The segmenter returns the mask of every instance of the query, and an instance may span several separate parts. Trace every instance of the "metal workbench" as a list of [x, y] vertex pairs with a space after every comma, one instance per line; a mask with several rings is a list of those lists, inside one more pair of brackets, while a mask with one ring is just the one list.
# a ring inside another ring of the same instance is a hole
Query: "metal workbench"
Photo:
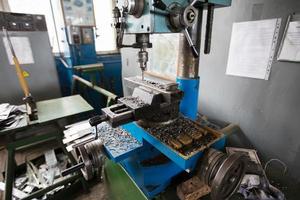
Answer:
[[[21, 122], [18, 127], [9, 129], [0, 130], [0, 136], [4, 137], [6, 141], [5, 148], [7, 149], [8, 155], [6, 166], [5, 179], [5, 200], [12, 200], [12, 192], [14, 180], [14, 173], [16, 165], [14, 156], [16, 151], [23, 149], [52, 140], [56, 140], [60, 145], [65, 153], [69, 158], [72, 164], [76, 164], [76, 161], [70, 153], [69, 154], [62, 143], [62, 129], [58, 122], [64, 119], [69, 119], [82, 114], [92, 111], [94, 109], [79, 95], [71, 96], [37, 102], [38, 116], [38, 120], [29, 123], [26, 119]], [[25, 198], [26, 199], [30, 199], [35, 198], [61, 185], [63, 185], [75, 180], [80, 180], [85, 188], [86, 190], [86, 184], [81, 174], [75, 174], [75, 175], [47, 188], [37, 191]]]

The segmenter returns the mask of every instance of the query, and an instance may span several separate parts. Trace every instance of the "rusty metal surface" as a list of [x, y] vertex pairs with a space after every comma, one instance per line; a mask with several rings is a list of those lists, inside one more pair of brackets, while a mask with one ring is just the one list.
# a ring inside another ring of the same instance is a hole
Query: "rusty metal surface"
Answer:
[[211, 190], [209, 186], [202, 182], [198, 177], [195, 176], [177, 186], [177, 194], [180, 199], [181, 200], [198, 200], [202, 197], [210, 193]]
[[190, 156], [198, 152], [203, 150], [209, 146], [214, 142], [222, 136], [219, 134], [203, 127], [196, 123], [184, 117], [181, 116], [167, 124], [160, 125], [148, 127], [144, 127], [148, 132], [161, 141], [173, 149], [184, 156]]

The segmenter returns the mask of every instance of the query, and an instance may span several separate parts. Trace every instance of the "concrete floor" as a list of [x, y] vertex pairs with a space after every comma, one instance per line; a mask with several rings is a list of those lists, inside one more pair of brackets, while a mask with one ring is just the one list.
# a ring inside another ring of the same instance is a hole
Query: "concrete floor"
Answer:
[[108, 200], [108, 194], [104, 183], [98, 183], [91, 187], [90, 188], [90, 192], [85, 194], [86, 193], [79, 194], [75, 196], [77, 197], [73, 200]]

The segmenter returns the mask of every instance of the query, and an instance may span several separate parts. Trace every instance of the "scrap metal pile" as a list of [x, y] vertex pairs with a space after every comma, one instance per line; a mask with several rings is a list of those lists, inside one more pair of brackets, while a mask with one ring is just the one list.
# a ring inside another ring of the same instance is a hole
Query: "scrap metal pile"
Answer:
[[183, 155], [185, 156], [189, 156], [195, 153], [203, 150], [209, 146], [221, 137], [221, 133], [216, 132], [211, 129], [204, 127], [202, 127], [198, 124], [182, 116], [181, 116], [167, 124], [163, 124], [158, 126], [153, 126], [145, 129], [155, 137]]
[[97, 131], [98, 137], [103, 143], [106, 149], [111, 153], [113, 157], [116, 157], [121, 155], [132, 150], [141, 146], [141, 143], [131, 136], [128, 132], [123, 129], [119, 127], [115, 128], [112, 128], [108, 123], [104, 122], [97, 126]]
[[104, 163], [104, 151], [110, 155], [115, 158], [143, 145], [133, 137], [127, 132], [120, 127], [112, 128], [107, 122], [103, 122], [96, 127], [98, 128], [92, 129], [88, 121], [83, 122], [74, 124], [75, 125], [68, 126], [68, 130], [64, 131], [65, 136], [64, 143], [68, 145], [67, 148], [68, 151], [73, 151], [76, 155], [78, 164], [74, 167], [70, 168], [63, 172], [64, 175], [66, 175], [80, 169], [82, 172], [86, 180], [90, 180], [95, 177], [98, 177], [101, 181], [102, 177], [102, 167]]

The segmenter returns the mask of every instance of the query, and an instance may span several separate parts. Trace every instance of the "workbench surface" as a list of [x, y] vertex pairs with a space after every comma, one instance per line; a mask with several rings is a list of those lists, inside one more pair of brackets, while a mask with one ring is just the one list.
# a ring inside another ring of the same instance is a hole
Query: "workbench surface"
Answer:
[[32, 125], [35, 125], [42, 124], [68, 117], [83, 113], [90, 111], [94, 110], [93, 109], [80, 95], [72, 95], [74, 96], [63, 97], [55, 99], [41, 101], [37, 102], [38, 118], [38, 120], [30, 122], [27, 122], [26, 118], [24, 118], [16, 128], [11, 128], [0, 130], [0, 135], [6, 134], [10, 132], [14, 132]]

